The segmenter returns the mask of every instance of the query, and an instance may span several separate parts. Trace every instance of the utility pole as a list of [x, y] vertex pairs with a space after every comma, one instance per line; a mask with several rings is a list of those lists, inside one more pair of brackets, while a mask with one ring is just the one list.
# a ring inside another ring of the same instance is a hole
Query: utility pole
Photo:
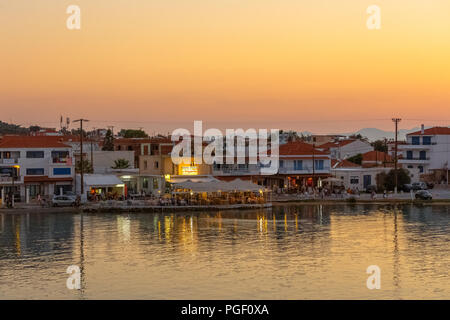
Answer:
[[84, 194], [84, 179], [83, 175], [84, 171], [83, 156], [83, 122], [87, 122], [90, 120], [84, 119], [80, 119], [72, 121], [75, 122], [80, 122], [80, 168], [80, 177], [81, 193], [82, 198]]
[[92, 129], [94, 130], [92, 136], [91, 134], [90, 149], [91, 147], [90, 151], [91, 155], [90, 154], [91, 160], [91, 164], [92, 170], [94, 169], [93, 154], [93, 139], [95, 135], [96, 137], [95, 127]]
[[395, 191], [394, 189], [395, 194], [397, 194], [398, 186], [398, 123], [402, 120], [399, 118], [393, 118], [392, 120], [395, 124], [395, 150], [394, 161], [395, 185]]
[[312, 166], [313, 170], [313, 190], [315, 187], [315, 145], [316, 139], [317, 138], [313, 137], [313, 147], [312, 154], [313, 168]]

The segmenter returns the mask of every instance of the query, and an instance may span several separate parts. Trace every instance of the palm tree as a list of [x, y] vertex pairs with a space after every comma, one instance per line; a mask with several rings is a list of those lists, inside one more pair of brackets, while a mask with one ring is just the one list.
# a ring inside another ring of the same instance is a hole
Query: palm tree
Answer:
[[114, 161], [114, 167], [113, 165], [112, 169], [126, 169], [130, 167], [129, 161], [125, 159], [118, 159]]

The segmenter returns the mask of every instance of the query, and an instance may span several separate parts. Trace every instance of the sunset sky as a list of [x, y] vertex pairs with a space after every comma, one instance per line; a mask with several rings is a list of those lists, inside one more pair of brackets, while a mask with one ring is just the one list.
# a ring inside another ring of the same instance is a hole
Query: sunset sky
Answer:
[[[392, 130], [391, 117], [397, 116], [405, 119], [399, 127], [408, 128], [420, 125], [450, 125], [450, 1], [446, 0], [341, 0], [67, 0], [0, 0], [0, 120], [26, 125], [35, 124], [57, 127], [60, 115], [93, 120], [90, 126], [142, 127], [151, 132], [166, 132], [177, 127], [191, 127], [194, 120], [202, 120], [210, 127], [279, 128], [311, 131], [316, 133], [347, 132], [365, 127], [375, 127]], [[81, 7], [81, 30], [67, 30], [66, 25], [66, 9], [71, 3]], [[381, 6], [381, 30], [370, 30], [366, 27], [367, 7], [373, 4]]]

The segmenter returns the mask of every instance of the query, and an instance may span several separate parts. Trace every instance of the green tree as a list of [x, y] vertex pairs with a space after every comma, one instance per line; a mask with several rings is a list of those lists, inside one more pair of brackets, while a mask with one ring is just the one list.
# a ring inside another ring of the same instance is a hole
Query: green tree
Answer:
[[114, 161], [114, 167], [113, 165], [112, 169], [126, 169], [130, 167], [129, 161], [125, 159], [118, 159]]
[[108, 129], [105, 136], [103, 145], [102, 150], [105, 151], [114, 151], [114, 137], [111, 129]]
[[[83, 173], [84, 173], [88, 174], [93, 173], [93, 168], [91, 162], [86, 159], [83, 159]], [[75, 167], [76, 173], [81, 173], [81, 162], [82, 161], [78, 160]]]
[[371, 143], [371, 144], [374, 148], [375, 151], [385, 152], [389, 151], [388, 150], [387, 146], [384, 140], [377, 140]]
[[345, 160], [347, 160], [353, 163], [360, 165], [362, 164], [362, 160], [363, 158], [362, 154], [357, 154], [357, 155], [350, 157]]
[[[387, 174], [383, 172], [383, 173], [378, 174], [376, 178], [377, 180], [377, 186], [379, 185], [384, 187], [385, 189], [390, 191], [394, 190], [395, 186], [395, 169], [391, 169]], [[400, 188], [405, 184], [409, 184], [411, 181], [408, 170], [401, 168], [397, 170], [398, 172], [398, 187]]]
[[140, 129], [139, 130], [129, 129], [121, 129], [121, 132], [120, 130], [119, 135], [125, 138], [147, 138], [148, 136], [146, 132]]

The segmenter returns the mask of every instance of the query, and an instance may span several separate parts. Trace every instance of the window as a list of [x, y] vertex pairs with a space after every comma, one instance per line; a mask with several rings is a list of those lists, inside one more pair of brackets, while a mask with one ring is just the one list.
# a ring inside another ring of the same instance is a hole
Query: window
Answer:
[[147, 160], [144, 160], [144, 170], [146, 170], [148, 166]]
[[411, 160], [412, 158], [413, 160], [413, 151], [407, 151], [407, 159]]
[[412, 139], [412, 145], [419, 145], [420, 143], [420, 137], [418, 136], [413, 136]]
[[426, 160], [426, 151], [420, 151], [420, 160]]
[[26, 154], [26, 158], [44, 158], [44, 151], [27, 151]]
[[279, 163], [280, 168], [283, 168], [284, 166], [284, 160], [280, 160]]
[[350, 179], [350, 184], [359, 184], [359, 177], [357, 176], [351, 176]]
[[69, 156], [69, 151], [52, 151], [51, 155], [53, 160], [53, 163], [66, 163], [67, 159]]
[[158, 179], [157, 178], [153, 178], [153, 189], [156, 189], [154, 190], [158, 189]]
[[127, 150], [128, 148], [128, 151], [133, 151], [133, 147], [132, 146], [128, 146]]
[[419, 172], [419, 173], [423, 173], [424, 171], [424, 167], [422, 166], [418, 166]]
[[160, 162], [156, 161], [154, 163], [154, 168], [157, 169], [159, 168], [159, 163]]
[[27, 169], [26, 170], [26, 174], [29, 175], [44, 175], [44, 169], [42, 168], [29, 168]]
[[414, 167], [412, 165], [408, 165], [408, 168], [411, 169]]
[[294, 170], [299, 171], [303, 170], [303, 160], [294, 160]]
[[144, 178], [143, 181], [143, 187], [144, 189], [148, 189], [148, 178]]
[[424, 136], [423, 139], [423, 145], [431, 145], [431, 137], [429, 136]]
[[53, 175], [70, 175], [71, 173], [71, 168], [53, 168]]
[[318, 170], [323, 170], [324, 168], [324, 160], [315, 160], [315, 169]]

